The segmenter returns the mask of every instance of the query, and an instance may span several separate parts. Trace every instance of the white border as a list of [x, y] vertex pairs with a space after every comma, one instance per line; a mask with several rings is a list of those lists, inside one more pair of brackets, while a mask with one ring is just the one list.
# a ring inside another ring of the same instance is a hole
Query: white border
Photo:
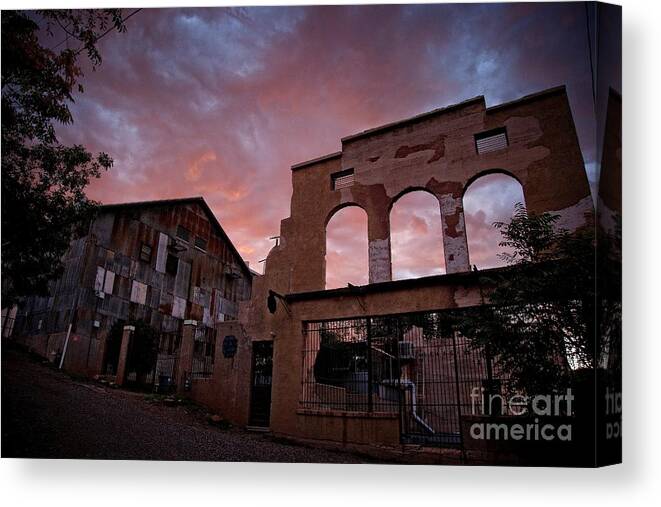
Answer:
[[[657, 1], [625, 0], [624, 5], [624, 257], [624, 324], [625, 376], [624, 411], [625, 465], [598, 470], [509, 468], [495, 467], [423, 467], [278, 464], [36, 460], [2, 460], [0, 464], [0, 493], [6, 505], [123, 505], [287, 505], [326, 506], [397, 504], [406, 506], [425, 505], [567, 505], [594, 504], [606, 506], [653, 505], [661, 497], [659, 461], [661, 423], [658, 373], [661, 369], [661, 337], [658, 332], [660, 276], [661, 228], [659, 218], [661, 161], [659, 157], [661, 73], [659, 69], [661, 10]], [[2, 8], [125, 6], [127, 1], [9, 1]], [[225, 5], [237, 3], [212, 1], [142, 0], [140, 6]], [[251, 1], [249, 5], [272, 4], [277, 2]]]

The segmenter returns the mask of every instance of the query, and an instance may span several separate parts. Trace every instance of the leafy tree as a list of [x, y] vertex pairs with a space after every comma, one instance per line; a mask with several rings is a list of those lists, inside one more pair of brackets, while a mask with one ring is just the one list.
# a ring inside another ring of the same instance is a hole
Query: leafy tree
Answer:
[[573, 368], [597, 368], [602, 352], [595, 325], [595, 244], [593, 231], [589, 229], [570, 233], [557, 227], [558, 214], [529, 214], [523, 204], [517, 204], [511, 223], [494, 223], [504, 237], [500, 245], [512, 250], [501, 256], [511, 267], [481, 278], [481, 284], [491, 288], [484, 293], [486, 305], [482, 306], [458, 320], [458, 329], [473, 340], [474, 345], [481, 348], [488, 347], [495, 360], [495, 366], [510, 375], [514, 388], [533, 394], [561, 388], [570, 381]]
[[[34, 294], [47, 295], [48, 281], [61, 273], [61, 260], [78, 225], [90, 217], [96, 204], [86, 197], [84, 190], [90, 181], [112, 166], [112, 159], [105, 153], [93, 155], [80, 145], [64, 146], [57, 139], [55, 125], [73, 123], [69, 107], [75, 91], [84, 92], [80, 80], [83, 74], [79, 57], [83, 52], [94, 70], [102, 62], [96, 45], [99, 38], [113, 30], [122, 32], [126, 29], [119, 9], [99, 10], [54, 10], [34, 12], [2, 11], [2, 305], [6, 308], [22, 296]], [[67, 41], [61, 49], [65, 36]]]

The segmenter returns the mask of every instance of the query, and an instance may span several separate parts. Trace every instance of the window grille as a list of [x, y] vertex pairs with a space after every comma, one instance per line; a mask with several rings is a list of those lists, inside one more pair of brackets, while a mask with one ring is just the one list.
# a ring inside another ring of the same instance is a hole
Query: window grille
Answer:
[[480, 133], [475, 135], [476, 150], [478, 154], [483, 154], [503, 149], [508, 146], [508, 140], [506, 130], [507, 129], [501, 128]]
[[177, 372], [181, 340], [181, 330], [170, 332], [161, 332], [157, 357], [154, 373], [155, 390], [160, 393], [170, 393], [176, 389], [175, 380]]
[[208, 378], [212, 376], [214, 363], [216, 334], [214, 328], [198, 327], [195, 331], [193, 351], [193, 355], [191, 377], [195, 379]]
[[497, 393], [506, 392], [509, 387], [507, 379], [487, 353], [472, 346], [469, 339], [456, 332], [453, 323], [463, 315], [462, 311], [446, 311], [309, 322], [303, 322], [304, 341], [301, 396], [299, 406], [302, 410], [364, 412], [380, 417], [400, 417], [402, 442], [430, 445], [461, 445], [461, 419], [472, 413], [475, 394], [487, 385]]

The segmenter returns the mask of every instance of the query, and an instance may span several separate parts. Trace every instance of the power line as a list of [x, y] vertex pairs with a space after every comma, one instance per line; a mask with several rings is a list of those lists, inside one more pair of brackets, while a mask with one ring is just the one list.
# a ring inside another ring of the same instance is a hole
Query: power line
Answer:
[[[586, 15], [586, 21], [587, 33], [589, 56], [590, 71], [591, 73], [592, 87], [593, 105], [596, 109], [596, 94], [594, 70], [593, 60], [592, 53], [592, 47], [590, 25], [588, 2], [584, 2]], [[595, 20], [595, 26], [596, 24], [596, 18]]]

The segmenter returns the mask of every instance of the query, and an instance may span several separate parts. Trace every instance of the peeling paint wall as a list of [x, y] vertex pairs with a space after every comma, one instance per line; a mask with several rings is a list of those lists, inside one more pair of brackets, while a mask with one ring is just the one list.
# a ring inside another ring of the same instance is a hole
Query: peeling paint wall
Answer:
[[[271, 429], [274, 434], [345, 442], [398, 443], [398, 428], [367, 417], [359, 421], [339, 414], [302, 414], [299, 409], [302, 372], [303, 325], [305, 321], [372, 315], [384, 315], [475, 306], [482, 304], [484, 289], [480, 275], [471, 272], [463, 205], [465, 189], [480, 176], [493, 172], [503, 172], [516, 178], [522, 185], [527, 206], [532, 212], [559, 211], [562, 225], [573, 228], [591, 224], [592, 210], [587, 178], [565, 90], [560, 88], [489, 109], [481, 98], [343, 139], [341, 152], [292, 167], [291, 215], [281, 221], [280, 244], [272, 248], [266, 259], [264, 275], [254, 278], [252, 300], [239, 305], [240, 339], [247, 344], [260, 340], [274, 340], [274, 366]], [[447, 276], [391, 282], [390, 210], [399, 197], [413, 190], [427, 191], [438, 199], [441, 216]], [[337, 211], [350, 204], [361, 207], [368, 217], [369, 285], [362, 288], [325, 291], [326, 224]], [[509, 144], [506, 148], [478, 155], [475, 134], [505, 127]], [[334, 191], [332, 174], [354, 169], [353, 185]], [[282, 295], [297, 293], [286, 303], [279, 299], [274, 315], [268, 311], [265, 303], [270, 289]], [[248, 385], [248, 376], [239, 382]]]
[[369, 253], [369, 283], [377, 283], [391, 280], [391, 266], [390, 243], [390, 238], [380, 240], [378, 239], [369, 241], [368, 251]]
[[442, 223], [443, 238], [446, 272], [452, 273], [470, 270], [470, 266], [462, 199], [452, 194], [442, 194], [439, 198], [440, 204]]
[[[390, 210], [398, 198], [410, 191], [425, 190], [438, 198], [441, 214], [446, 273], [455, 273], [470, 270], [470, 254], [467, 244], [463, 200], [464, 191], [479, 176], [493, 172], [501, 172], [511, 175], [521, 183], [528, 209], [533, 212], [553, 211], [561, 215], [560, 224], [572, 230], [592, 223], [593, 208], [586, 174], [565, 89], [561, 87], [488, 109], [482, 97], [450, 107], [342, 139], [342, 148], [340, 152], [292, 167], [293, 192], [290, 217], [283, 222], [280, 245], [271, 251], [266, 262], [266, 275], [274, 280], [274, 290], [293, 292], [323, 290], [325, 285], [325, 243], [326, 225], [335, 212], [347, 205], [358, 205], [368, 216], [369, 272], [370, 284], [391, 280]], [[475, 135], [498, 128], [506, 130], [508, 145], [505, 149], [477, 154]], [[354, 170], [354, 183], [334, 191], [332, 174], [350, 169]]]

